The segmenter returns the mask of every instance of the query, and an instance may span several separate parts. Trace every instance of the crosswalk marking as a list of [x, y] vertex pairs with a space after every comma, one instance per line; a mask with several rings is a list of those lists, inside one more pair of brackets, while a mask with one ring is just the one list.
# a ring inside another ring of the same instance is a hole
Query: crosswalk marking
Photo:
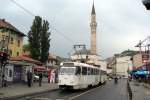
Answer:
[[[51, 100], [53, 99], [47, 98], [37, 97], [39, 98], [33, 98], [30, 100]], [[55, 99], [58, 100], [65, 100], [63, 99]]]
[[47, 98], [34, 98], [31, 100], [51, 100], [53, 99]]

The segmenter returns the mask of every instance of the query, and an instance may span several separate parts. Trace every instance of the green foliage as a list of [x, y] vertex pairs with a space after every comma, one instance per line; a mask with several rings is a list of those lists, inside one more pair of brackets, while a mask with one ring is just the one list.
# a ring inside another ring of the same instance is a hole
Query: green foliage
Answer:
[[38, 16], [35, 16], [35, 18], [33, 22], [33, 26], [32, 24], [31, 29], [28, 34], [29, 43], [30, 47], [30, 51], [31, 57], [37, 60], [41, 59], [39, 58], [40, 56], [40, 37], [42, 25], [42, 18]]
[[39, 60], [45, 63], [46, 62], [48, 58], [48, 54], [50, 46], [50, 38], [49, 25], [48, 21], [43, 20], [45, 21], [43, 21], [41, 17], [37, 16], [36, 16], [33, 22], [33, 26], [32, 24], [31, 29], [28, 34], [30, 49], [30, 51], [31, 57], [37, 60]]
[[41, 59], [39, 59], [43, 62], [46, 62], [48, 58], [50, 45], [50, 38], [49, 38], [51, 33], [47, 31], [49, 30], [49, 24], [47, 20], [46, 22], [44, 19], [42, 28], [41, 41]]
[[28, 51], [30, 51], [30, 47], [29, 44], [24, 44], [23, 46], [23, 50]]

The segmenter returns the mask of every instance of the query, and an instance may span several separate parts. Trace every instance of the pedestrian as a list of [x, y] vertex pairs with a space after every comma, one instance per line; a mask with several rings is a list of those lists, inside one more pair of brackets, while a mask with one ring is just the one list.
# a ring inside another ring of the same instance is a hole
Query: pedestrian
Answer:
[[43, 77], [42, 73], [39, 73], [39, 84], [40, 88], [42, 84], [42, 77]]
[[32, 77], [32, 72], [31, 74], [30, 70], [28, 70], [27, 75], [27, 77], [28, 87], [31, 87]]
[[48, 83], [50, 83], [51, 75], [51, 70], [49, 70], [48, 73]]
[[5, 75], [2, 75], [2, 87], [6, 87], [7, 80], [6, 79]]
[[58, 83], [58, 69], [56, 69], [55, 72], [55, 83]]
[[50, 83], [55, 83], [55, 70], [52, 70], [51, 74]]

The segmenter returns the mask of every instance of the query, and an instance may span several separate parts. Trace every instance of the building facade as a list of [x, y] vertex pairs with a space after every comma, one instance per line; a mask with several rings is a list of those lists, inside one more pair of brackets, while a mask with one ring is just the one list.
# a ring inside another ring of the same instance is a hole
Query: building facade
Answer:
[[10, 61], [9, 64], [6, 65], [5, 70], [5, 79], [6, 79], [8, 83], [18, 83], [27, 82], [27, 71], [30, 70], [30, 72], [34, 73], [33, 68], [35, 65], [33, 63], [29, 63], [20, 61]]
[[131, 59], [131, 57], [129, 56], [125, 56], [123, 57], [117, 57], [116, 60], [114, 67], [114, 68], [116, 75], [123, 76], [128, 76], [128, 71], [131, 70], [132, 70], [133, 65]]
[[1, 51], [7, 52], [11, 57], [21, 56], [22, 55], [23, 43], [23, 37], [26, 35], [24, 34], [17, 29], [12, 25], [4, 20], [5, 19], [0, 19], [0, 47]]
[[133, 65], [136, 69], [137, 68], [143, 65], [142, 56], [143, 55], [139, 53], [135, 55], [134, 55], [132, 59], [133, 59]]
[[49, 53], [48, 61], [47, 61], [46, 65], [48, 69], [55, 69], [59, 68], [60, 64], [63, 60], [62, 58], [53, 54], [51, 54]]

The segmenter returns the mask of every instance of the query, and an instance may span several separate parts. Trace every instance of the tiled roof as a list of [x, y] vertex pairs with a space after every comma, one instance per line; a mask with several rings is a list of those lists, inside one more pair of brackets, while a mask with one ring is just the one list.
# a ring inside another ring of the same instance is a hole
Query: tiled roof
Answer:
[[6, 19], [0, 19], [0, 28], [10, 29], [10, 30], [15, 32], [22, 36], [27, 36], [25, 34], [20, 31], [19, 30], [9, 23], [4, 20]]
[[10, 60], [13, 61], [25, 61], [37, 64], [42, 64], [40, 61], [36, 60], [33, 59], [27, 56], [19, 56], [17, 57], [11, 57]]

